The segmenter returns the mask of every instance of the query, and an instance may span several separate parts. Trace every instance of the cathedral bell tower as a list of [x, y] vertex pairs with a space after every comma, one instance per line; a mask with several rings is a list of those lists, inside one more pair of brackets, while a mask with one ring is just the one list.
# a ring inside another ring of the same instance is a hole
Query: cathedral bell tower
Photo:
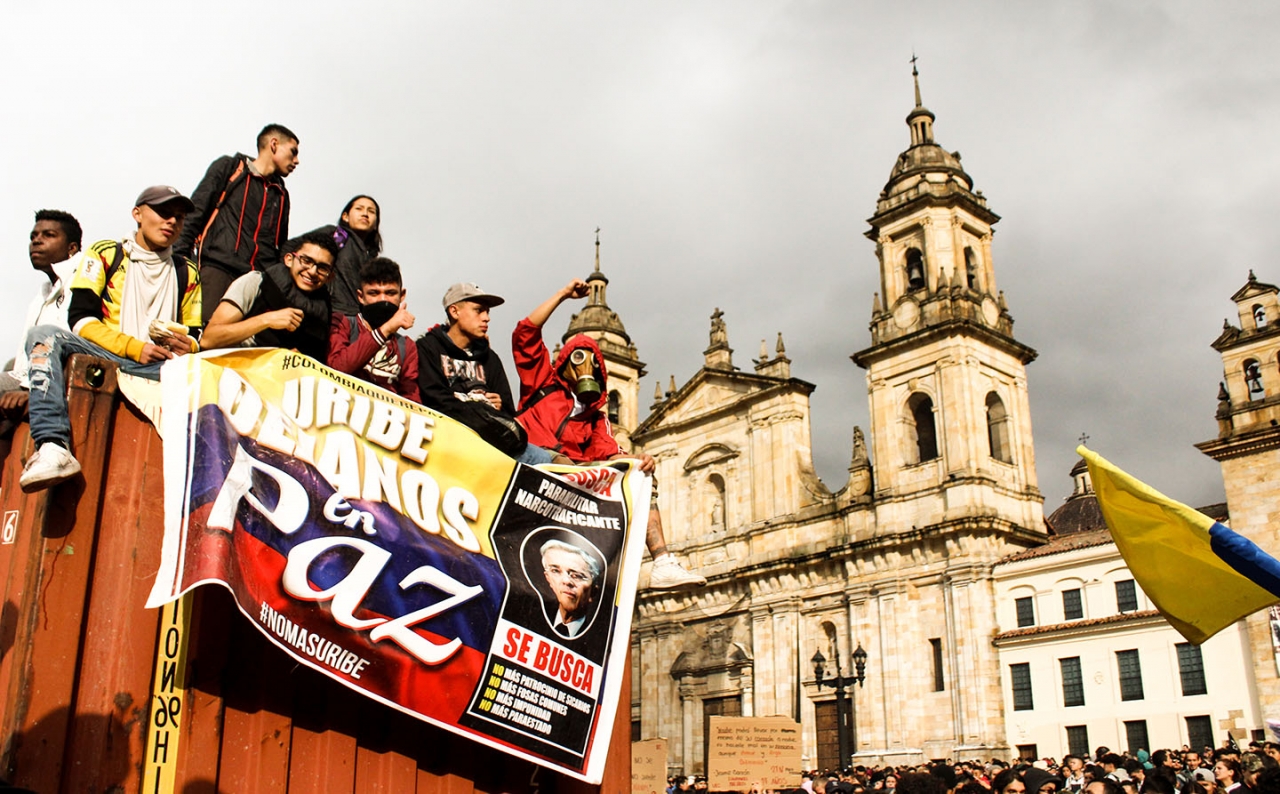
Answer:
[[1025, 366], [1038, 354], [1013, 338], [1013, 319], [997, 286], [992, 254], [992, 227], [999, 219], [962, 167], [959, 153], [946, 151], [934, 140], [934, 114], [922, 105], [918, 74], [913, 64], [915, 106], [906, 118], [911, 144], [898, 156], [865, 235], [876, 243], [881, 290], [874, 296], [870, 326], [871, 346], [851, 357], [868, 375], [875, 490], [881, 532], [905, 524], [921, 527], [977, 519], [998, 527], [1044, 532], [1042, 498], [1037, 486]]
[[630, 436], [639, 423], [639, 381], [646, 374], [644, 362], [639, 361], [637, 350], [618, 315], [607, 305], [606, 292], [609, 280], [601, 271], [599, 230], [597, 229], [595, 245], [595, 269], [586, 279], [590, 289], [586, 305], [571, 317], [562, 342], [579, 333], [585, 334], [596, 341], [606, 361], [608, 397], [608, 414], [616, 437], [625, 450], [631, 449]]
[[[1280, 352], [1280, 286], [1259, 281], [1251, 270], [1244, 285], [1230, 297], [1235, 305], [1239, 326], [1225, 319], [1221, 333], [1211, 345], [1223, 358], [1223, 379], [1219, 386], [1216, 416], [1218, 428], [1217, 438], [1196, 444], [1197, 448], [1220, 463], [1232, 528], [1269, 551], [1280, 543]], [[1280, 709], [1280, 678], [1272, 641], [1271, 616], [1264, 610], [1246, 618], [1258, 703], [1264, 714]]]

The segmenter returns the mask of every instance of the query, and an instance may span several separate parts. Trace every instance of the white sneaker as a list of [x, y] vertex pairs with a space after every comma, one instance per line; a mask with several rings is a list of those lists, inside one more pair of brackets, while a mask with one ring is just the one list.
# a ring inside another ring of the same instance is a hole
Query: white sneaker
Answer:
[[48, 442], [41, 445], [36, 453], [29, 458], [20, 477], [19, 483], [22, 490], [28, 493], [43, 490], [73, 477], [81, 471], [80, 463], [65, 449], [57, 444]]
[[685, 569], [682, 565], [673, 555], [668, 554], [654, 562], [651, 571], [649, 585], [649, 589], [670, 590], [683, 590], [692, 589], [706, 585], [706, 579]]

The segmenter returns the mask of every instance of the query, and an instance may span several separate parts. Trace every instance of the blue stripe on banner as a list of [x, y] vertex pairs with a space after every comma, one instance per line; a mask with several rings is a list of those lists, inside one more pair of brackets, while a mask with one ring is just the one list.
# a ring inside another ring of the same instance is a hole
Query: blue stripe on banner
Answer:
[[[458, 637], [467, 647], [487, 652], [506, 591], [506, 580], [496, 559], [464, 550], [455, 544], [424, 531], [383, 503], [351, 499], [350, 506], [373, 513], [378, 534], [371, 536], [336, 525], [323, 517], [323, 504], [335, 490], [313, 465], [258, 444], [254, 439], [240, 436], [217, 405], [206, 405], [199, 409], [191, 487], [193, 511], [215, 500], [226, 479], [237, 444], [253, 457], [282, 470], [302, 485], [310, 496], [307, 522], [289, 536], [279, 532], [245, 503], [239, 506], [240, 528], [284, 558], [299, 543], [318, 538], [347, 535], [361, 538], [393, 554], [386, 570], [361, 601], [362, 606], [381, 616], [400, 616], [439, 602], [446, 594], [434, 587], [418, 586], [405, 590], [397, 584], [420, 565], [430, 565], [466, 584], [483, 586], [483, 595], [432, 619], [429, 629], [445, 636]], [[327, 589], [343, 579], [351, 570], [354, 555], [340, 550], [323, 555], [310, 566], [307, 579], [318, 589]], [[265, 481], [259, 485], [273, 491]]]
[[1280, 598], [1280, 561], [1266, 553], [1250, 540], [1218, 522], [1214, 522], [1210, 530], [1210, 541], [1213, 552], [1236, 571], [1267, 591]]

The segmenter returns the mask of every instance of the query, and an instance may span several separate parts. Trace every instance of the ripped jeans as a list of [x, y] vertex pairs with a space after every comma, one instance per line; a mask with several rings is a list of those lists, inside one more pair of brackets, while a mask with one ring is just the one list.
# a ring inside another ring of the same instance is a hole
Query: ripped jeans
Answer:
[[157, 381], [163, 361], [144, 365], [130, 359], [113, 354], [88, 340], [64, 329], [49, 325], [33, 327], [27, 334], [25, 347], [29, 360], [30, 393], [28, 406], [31, 436], [37, 448], [44, 443], [56, 443], [69, 451], [71, 430], [67, 407], [64, 363], [73, 354], [86, 354], [107, 360], [118, 365], [120, 371]]

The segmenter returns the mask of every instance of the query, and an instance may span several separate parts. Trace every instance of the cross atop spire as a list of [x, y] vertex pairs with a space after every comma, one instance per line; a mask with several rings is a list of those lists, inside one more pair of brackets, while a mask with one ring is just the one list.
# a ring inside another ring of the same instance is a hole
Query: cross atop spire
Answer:
[[912, 64], [912, 71], [915, 93], [915, 104], [917, 108], [923, 108], [921, 93], [919, 83], [919, 77], [916, 64], [918, 59], [914, 52], [909, 62]]
[[600, 273], [600, 226], [595, 231], [595, 272]]

